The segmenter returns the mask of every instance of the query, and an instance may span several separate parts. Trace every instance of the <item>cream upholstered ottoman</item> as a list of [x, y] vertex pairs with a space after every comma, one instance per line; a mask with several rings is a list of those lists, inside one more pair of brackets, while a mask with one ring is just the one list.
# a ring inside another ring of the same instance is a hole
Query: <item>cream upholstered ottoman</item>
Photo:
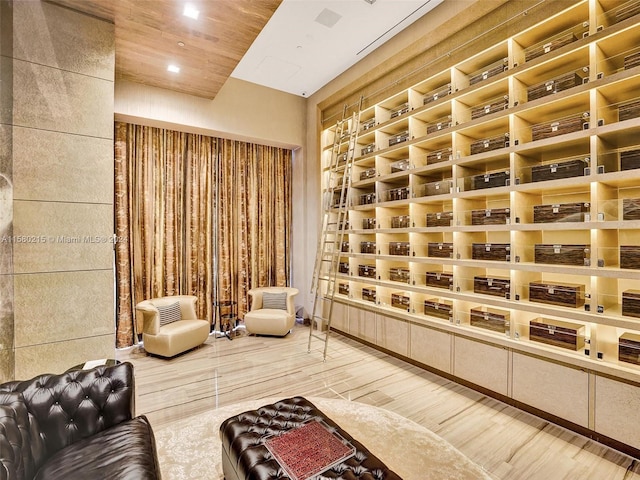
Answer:
[[251, 334], [281, 336], [285, 336], [293, 327], [295, 323], [295, 312], [294, 297], [299, 293], [298, 289], [290, 287], [261, 287], [252, 289], [248, 292], [252, 298], [251, 310], [245, 314], [244, 321], [247, 332]]

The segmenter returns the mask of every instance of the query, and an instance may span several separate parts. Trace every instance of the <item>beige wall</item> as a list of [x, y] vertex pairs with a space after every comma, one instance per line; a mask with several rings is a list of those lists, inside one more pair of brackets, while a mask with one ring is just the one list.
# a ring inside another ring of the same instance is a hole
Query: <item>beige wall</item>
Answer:
[[[3, 115], [3, 129], [10, 132], [11, 147], [1, 163], [12, 175], [12, 272], [1, 284], [3, 298], [12, 296], [11, 315], [12, 328], [2, 328], [1, 349], [14, 347], [14, 378], [27, 378], [42, 372], [58, 372], [83, 361], [114, 356], [113, 207], [113, 143], [114, 25], [51, 4], [31, 1], [14, 1], [12, 46], [3, 59], [11, 68], [12, 89], [4, 94], [11, 96], [10, 114]], [[11, 377], [11, 369], [4, 369], [1, 380]]]

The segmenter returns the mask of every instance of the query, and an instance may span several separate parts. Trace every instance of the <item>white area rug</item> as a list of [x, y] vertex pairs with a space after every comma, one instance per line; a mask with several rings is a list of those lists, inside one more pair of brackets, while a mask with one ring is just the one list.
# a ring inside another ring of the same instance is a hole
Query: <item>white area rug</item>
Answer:
[[[306, 397], [325, 414], [366, 447], [405, 480], [453, 480], [492, 479], [481, 468], [444, 440], [427, 429], [390, 411], [356, 402], [312, 397]], [[223, 480], [221, 460], [221, 442], [219, 436], [219, 427], [224, 420], [234, 415], [280, 400], [276, 398], [235, 404], [198, 415], [163, 428], [154, 428], [163, 480], [207, 479]]]

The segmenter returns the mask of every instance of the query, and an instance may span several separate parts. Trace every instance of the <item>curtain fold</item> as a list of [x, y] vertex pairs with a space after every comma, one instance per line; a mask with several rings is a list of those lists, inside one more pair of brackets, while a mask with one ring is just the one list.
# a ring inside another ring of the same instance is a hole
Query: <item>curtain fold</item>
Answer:
[[[187, 294], [197, 296], [197, 316], [215, 322], [215, 301], [236, 301], [240, 319], [249, 308], [247, 291], [253, 287], [274, 285], [285, 286], [289, 283], [291, 214], [291, 150], [156, 128], [115, 122], [115, 199], [116, 261], [117, 347], [130, 346], [142, 326], [135, 323], [135, 304], [145, 299], [167, 295]], [[234, 327], [217, 324], [224, 330]]]

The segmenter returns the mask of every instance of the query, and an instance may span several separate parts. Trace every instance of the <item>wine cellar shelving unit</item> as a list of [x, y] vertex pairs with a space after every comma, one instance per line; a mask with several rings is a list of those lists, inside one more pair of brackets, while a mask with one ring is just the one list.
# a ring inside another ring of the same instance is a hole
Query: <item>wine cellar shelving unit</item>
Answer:
[[[348, 206], [348, 225], [337, 277], [340, 314], [334, 314], [333, 328], [534, 408], [606, 438], [640, 450], [640, 432], [626, 421], [640, 409], [640, 1], [584, 0], [554, 16], [444, 70], [430, 73], [420, 82], [362, 110]], [[327, 179], [335, 126], [321, 132], [323, 175]]]

